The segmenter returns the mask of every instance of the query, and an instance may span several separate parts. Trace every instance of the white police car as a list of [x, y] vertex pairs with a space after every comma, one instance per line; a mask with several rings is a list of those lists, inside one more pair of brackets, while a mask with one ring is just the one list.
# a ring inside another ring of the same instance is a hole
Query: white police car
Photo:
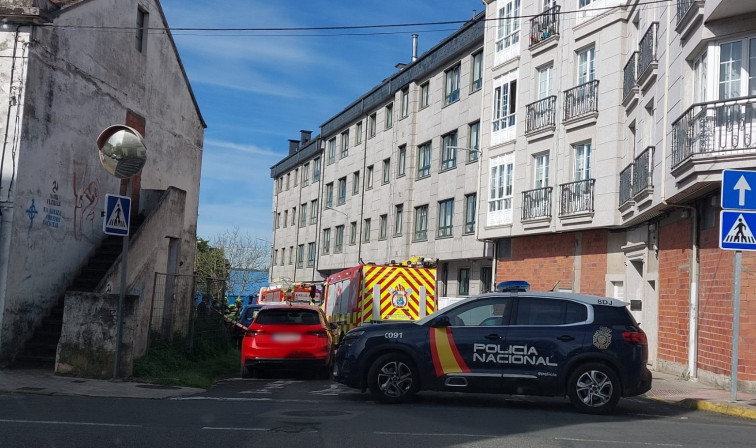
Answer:
[[646, 336], [627, 309], [627, 303], [614, 299], [581, 294], [550, 292], [505, 292], [487, 294], [464, 300], [415, 322], [389, 323], [359, 327], [348, 332], [337, 351], [334, 366], [334, 379], [348, 386], [370, 391], [382, 402], [404, 402], [420, 390], [502, 393], [522, 395], [567, 396], [579, 411], [598, 414], [610, 412], [621, 397], [640, 395], [651, 388], [651, 374], [647, 367], [648, 348]]

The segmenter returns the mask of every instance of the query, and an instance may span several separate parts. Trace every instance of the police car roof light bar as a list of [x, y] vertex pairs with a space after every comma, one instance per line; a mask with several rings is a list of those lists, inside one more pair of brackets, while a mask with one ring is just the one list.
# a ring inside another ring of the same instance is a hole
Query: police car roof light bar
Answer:
[[499, 292], [526, 292], [530, 291], [530, 285], [527, 281], [517, 280], [512, 281], [508, 281], [500, 282], [495, 289]]

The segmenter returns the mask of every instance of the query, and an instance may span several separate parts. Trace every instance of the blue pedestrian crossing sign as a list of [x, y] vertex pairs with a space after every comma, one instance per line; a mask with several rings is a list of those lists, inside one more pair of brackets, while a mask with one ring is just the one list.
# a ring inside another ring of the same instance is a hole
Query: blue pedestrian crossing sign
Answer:
[[131, 198], [124, 196], [106, 194], [106, 210], [105, 217], [103, 221], [103, 230], [105, 234], [123, 236], [127, 236], [129, 232]]
[[756, 171], [734, 170], [724, 170], [722, 175], [721, 196], [721, 209], [727, 209], [750, 210], [756, 210]]
[[756, 212], [722, 210], [720, 213], [720, 248], [728, 250], [748, 251], [752, 251], [756, 250], [756, 236], [753, 235], [756, 230]]

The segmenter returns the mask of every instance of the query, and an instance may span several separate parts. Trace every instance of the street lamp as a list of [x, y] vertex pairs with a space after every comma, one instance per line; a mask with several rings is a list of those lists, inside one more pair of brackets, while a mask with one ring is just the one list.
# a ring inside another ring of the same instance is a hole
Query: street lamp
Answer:
[[323, 209], [327, 210], [334, 211], [348, 217], [349, 216], [348, 214], [337, 209], [332, 207], [326, 207]]
[[467, 151], [469, 155], [468, 160], [469, 161], [473, 161], [478, 160], [479, 157], [482, 152], [480, 149], [476, 148], [468, 148], [456, 146], [446, 146], [447, 149], [460, 150]]

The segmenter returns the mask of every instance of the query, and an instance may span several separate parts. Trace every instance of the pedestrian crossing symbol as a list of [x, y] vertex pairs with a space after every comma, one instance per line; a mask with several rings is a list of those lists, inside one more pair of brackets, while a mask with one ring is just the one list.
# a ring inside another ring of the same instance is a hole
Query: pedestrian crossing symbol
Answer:
[[131, 202], [130, 197], [106, 194], [106, 210], [105, 217], [103, 221], [103, 230], [105, 234], [124, 236], [129, 235], [130, 208]]
[[720, 216], [720, 248], [732, 250], [756, 250], [756, 239], [752, 229], [756, 229], [756, 212], [722, 210]]

